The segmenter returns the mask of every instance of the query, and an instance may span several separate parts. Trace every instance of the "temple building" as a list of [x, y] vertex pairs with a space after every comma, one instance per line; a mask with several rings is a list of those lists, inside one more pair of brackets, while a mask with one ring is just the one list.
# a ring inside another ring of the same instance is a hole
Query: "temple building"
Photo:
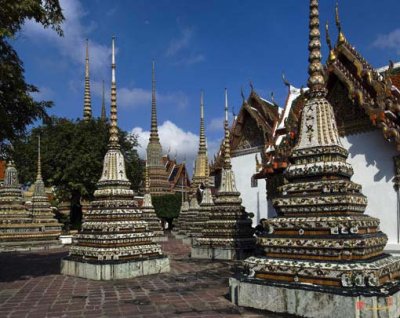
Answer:
[[161, 224], [161, 220], [157, 216], [155, 210], [153, 206], [150, 191], [150, 184], [148, 174], [148, 169], [146, 164], [145, 169], [145, 192], [142, 205], [140, 206], [142, 212], [143, 218], [148, 224], [148, 230], [152, 231], [154, 236], [153, 237], [153, 241], [165, 241], [168, 239], [165, 235]]
[[[335, 45], [331, 44], [327, 26], [326, 27], [327, 42], [330, 52], [325, 68], [327, 94], [326, 98], [330, 103], [335, 114], [338, 130], [342, 145], [349, 153], [348, 162], [354, 167], [353, 181], [363, 184], [363, 192], [369, 199], [369, 203], [366, 209], [366, 213], [372, 216], [379, 217], [381, 221], [380, 227], [388, 236], [387, 250], [400, 253], [400, 232], [399, 185], [400, 166], [399, 162], [400, 128], [399, 122], [400, 74], [399, 65], [390, 63], [388, 67], [374, 69], [362, 56], [346, 38], [342, 29], [337, 8], [336, 11], [336, 22], [338, 30], [338, 35]], [[304, 107], [306, 90], [297, 89], [287, 82], [288, 90], [288, 97], [277, 127], [272, 136], [273, 141], [265, 145], [263, 162], [255, 176], [261, 180], [267, 179], [267, 196], [269, 200], [273, 199], [276, 189], [283, 181], [282, 174], [285, 170], [289, 162], [288, 158], [298, 138], [299, 124], [302, 111]], [[275, 213], [273, 208], [269, 203], [268, 208], [271, 215]]]
[[170, 188], [169, 179], [165, 165], [163, 163], [162, 156], [162, 147], [160, 141], [158, 132], [157, 119], [156, 99], [155, 74], [155, 64], [153, 60], [152, 69], [152, 97], [151, 120], [151, 125], [149, 142], [147, 146], [147, 157], [146, 161], [148, 168], [149, 177], [150, 181], [150, 191], [151, 195], [159, 195], [166, 194], [171, 192]]
[[212, 210], [209, 218], [203, 229], [201, 236], [193, 240], [191, 254], [191, 258], [209, 259], [232, 260], [242, 259], [253, 253], [255, 246], [254, 230], [251, 226], [252, 222], [244, 208], [241, 204], [240, 192], [237, 190], [235, 178], [232, 168], [230, 153], [230, 142], [228, 122], [228, 105], [227, 92], [225, 89], [225, 116], [224, 129], [225, 135], [223, 153], [223, 164], [220, 185], [214, 201], [215, 205]]
[[[327, 98], [328, 94], [321, 58], [318, 0], [310, 0], [308, 90], [303, 96], [304, 103], [296, 142], [288, 159], [289, 164], [283, 175], [285, 182], [279, 187], [272, 202], [279, 216], [263, 221], [265, 232], [258, 238], [258, 244], [264, 249], [264, 256], [245, 259], [243, 273], [230, 279], [232, 301], [242, 306], [307, 317], [396, 317], [400, 315], [400, 258], [382, 253], [388, 237], [379, 229], [379, 219], [365, 214], [368, 199], [361, 193], [361, 185], [351, 181], [353, 166], [347, 161], [348, 151], [343, 147], [340, 139], [333, 109]], [[386, 208], [382, 204], [380, 211]], [[362, 299], [363, 306], [359, 305]]]
[[183, 193], [185, 194], [190, 191], [190, 185], [191, 187], [190, 179], [189, 175], [187, 171], [186, 162], [178, 163], [176, 157], [172, 159], [170, 157], [167, 153], [166, 155], [163, 155], [162, 160], [163, 163], [167, 172], [168, 179], [170, 191], [174, 193]]
[[[266, 182], [263, 179], [257, 180], [252, 177], [256, 172], [256, 162], [261, 162], [264, 157], [264, 150], [266, 145], [271, 143], [274, 128], [279, 117], [280, 108], [275, 103], [260, 97], [251, 84], [251, 91], [247, 101], [242, 93], [243, 102], [239, 112], [235, 117], [230, 130], [230, 140], [232, 169], [235, 174], [237, 188], [241, 195], [246, 211], [254, 213], [253, 222], [253, 227], [259, 223], [260, 219], [269, 217], [268, 211], [273, 211], [267, 207], [272, 205], [265, 197]], [[211, 166], [211, 174], [215, 180], [215, 187], [218, 188], [223, 164], [223, 145], [221, 145], [221, 150]]]
[[84, 97], [83, 121], [89, 121], [92, 117], [91, 96], [90, 87], [89, 66], [89, 44], [87, 39], [86, 42], [86, 49], [85, 70], [85, 80]]
[[110, 134], [108, 148], [103, 164], [103, 172], [97, 184], [97, 189], [94, 193], [94, 199], [82, 225], [82, 229], [74, 238], [74, 242], [70, 249], [70, 254], [61, 261], [61, 270], [62, 274], [97, 280], [104, 280], [123, 279], [158, 273], [168, 272], [170, 268], [168, 257], [164, 256], [158, 243], [153, 242], [153, 234], [148, 228], [147, 222], [143, 220], [142, 211], [136, 208], [133, 191], [129, 189], [131, 185], [126, 175], [125, 162], [118, 140], [117, 111], [115, 69], [115, 46], [113, 37], [112, 44], [112, 71], [111, 94], [110, 127]]

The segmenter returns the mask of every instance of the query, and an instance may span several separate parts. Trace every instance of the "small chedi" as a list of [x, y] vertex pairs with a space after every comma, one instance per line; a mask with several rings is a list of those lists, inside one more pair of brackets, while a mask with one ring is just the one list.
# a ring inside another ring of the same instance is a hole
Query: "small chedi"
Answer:
[[38, 152], [37, 175], [36, 180], [34, 184], [34, 189], [31, 201], [32, 222], [36, 224], [40, 224], [45, 233], [48, 240], [53, 240], [53, 243], [57, 242], [57, 240], [61, 233], [61, 225], [55, 218], [47, 195], [45, 192], [45, 186], [42, 178], [41, 167], [40, 136], [38, 139]]
[[240, 193], [236, 189], [234, 174], [232, 170], [230, 154], [230, 142], [228, 122], [228, 109], [227, 92], [225, 89], [225, 118], [224, 127], [225, 133], [223, 150], [224, 152], [223, 156], [224, 162], [221, 178], [221, 184], [215, 197], [214, 206], [210, 214], [210, 218], [205, 225], [201, 236], [193, 241], [191, 254], [192, 258], [213, 259], [230, 260], [241, 259], [248, 256], [252, 253], [255, 247], [254, 229], [252, 227], [252, 222], [241, 203]]
[[178, 218], [176, 220], [176, 224], [173, 229], [173, 230], [175, 234], [178, 238], [181, 238], [185, 236], [185, 229], [184, 231], [186, 220], [186, 215], [189, 209], [189, 203], [186, 199], [184, 194], [182, 192], [182, 201]]
[[40, 249], [57, 248], [62, 247], [58, 240], [61, 233], [61, 226], [54, 217], [45, 189], [41, 174], [40, 145], [39, 141], [38, 154], [38, 164], [37, 177], [34, 186], [34, 192], [32, 198], [32, 204], [30, 210], [26, 208], [18, 179], [18, 173], [13, 161], [9, 162], [6, 169], [5, 174], [4, 186], [0, 188], [0, 251], [33, 250]]
[[153, 242], [153, 233], [148, 230], [148, 225], [143, 219], [141, 211], [135, 207], [135, 203], [133, 199], [133, 192], [130, 188], [130, 183], [126, 176], [125, 164], [118, 139], [116, 91], [115, 72], [115, 49], [113, 37], [112, 46], [112, 72], [111, 95], [110, 130], [108, 150], [104, 158], [103, 171], [94, 194], [94, 199], [91, 203], [91, 207], [84, 220], [81, 231], [74, 238], [74, 243], [71, 247], [69, 256], [63, 259], [61, 263], [61, 273], [96, 280], [106, 280], [130, 278], [169, 271], [169, 259], [163, 255], [159, 244]]
[[260, 237], [258, 242], [265, 252], [265, 257], [250, 257], [244, 261], [245, 272], [236, 277], [230, 279], [230, 284], [232, 301], [241, 306], [257, 308], [309, 317], [398, 317], [400, 313], [400, 258], [382, 253], [388, 238], [379, 229], [379, 219], [363, 214], [368, 201], [361, 191], [361, 186], [351, 181], [353, 170], [350, 164], [346, 162], [349, 153], [342, 146], [338, 133], [332, 107], [326, 98], [324, 71], [321, 63], [318, 0], [310, 0], [309, 73], [307, 100], [302, 113], [298, 142], [293, 151], [285, 176], [288, 182], [279, 188], [280, 195], [272, 201], [279, 216], [264, 221], [265, 234]]
[[211, 212], [214, 206], [214, 203], [211, 190], [208, 183], [208, 179], [205, 182], [205, 187], [202, 196], [202, 200], [199, 207], [197, 216], [192, 222], [191, 233], [192, 239], [192, 245], [195, 239], [202, 236], [202, 232], [205, 224], [206, 224], [210, 217]]
[[186, 239], [184, 239], [184, 243], [191, 244], [192, 232], [193, 227], [195, 220], [197, 220], [199, 213], [200, 206], [199, 206], [197, 198], [197, 193], [195, 192], [196, 193], [192, 193], [190, 201], [188, 210], [186, 214], [186, 217], [185, 222], [183, 227], [185, 231]]
[[198, 204], [197, 195], [205, 186], [208, 182], [210, 169], [208, 160], [204, 119], [204, 93], [205, 92], [201, 91], [200, 108], [200, 123], [199, 144], [199, 148], [197, 156], [195, 162], [195, 167], [191, 185], [194, 193], [193, 197], [190, 203], [190, 207], [188, 213], [190, 221], [188, 225], [188, 236], [191, 238], [200, 236], [202, 230], [205, 223], [208, 219], [208, 214], [206, 218], [202, 214], [202, 210]]
[[146, 163], [145, 170], [145, 192], [143, 200], [143, 203], [141, 207], [143, 218], [148, 224], [148, 228], [153, 234], [153, 241], [166, 241], [168, 238], [164, 234], [160, 220], [157, 216], [154, 208], [152, 202], [152, 198], [150, 192], [149, 185], [148, 168]]

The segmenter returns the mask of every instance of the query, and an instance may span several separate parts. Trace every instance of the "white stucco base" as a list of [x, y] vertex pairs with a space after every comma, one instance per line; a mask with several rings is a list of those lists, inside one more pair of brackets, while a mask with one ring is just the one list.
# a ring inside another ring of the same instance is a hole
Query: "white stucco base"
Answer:
[[272, 205], [268, 206], [266, 198], [266, 184], [265, 180], [257, 180], [257, 187], [252, 187], [251, 180], [252, 176], [256, 173], [255, 168], [256, 163], [255, 160], [255, 153], [234, 157], [232, 159], [232, 166], [235, 176], [237, 190], [241, 193], [242, 203], [247, 212], [251, 212], [254, 213], [253, 222], [253, 226], [256, 226], [262, 218], [267, 218], [276, 215]]
[[55, 240], [51, 240], [53, 241], [34, 241], [12, 242], [4, 242], [0, 243], [0, 253], [3, 252], [17, 252], [36, 251], [52, 249], [58, 249], [63, 247], [63, 246], [60, 241]]
[[395, 146], [384, 139], [381, 130], [375, 130], [369, 132], [351, 135], [341, 138], [342, 144], [349, 152], [348, 162], [353, 166], [354, 174], [352, 178], [353, 181], [362, 185], [362, 191], [369, 201], [365, 213], [380, 219], [380, 228], [388, 237], [389, 250], [400, 250], [399, 224], [398, 209], [398, 195], [393, 187], [394, 167], [393, 156], [398, 155]]
[[229, 281], [231, 301], [238, 306], [254, 308], [279, 313], [296, 315], [302, 317], [319, 318], [397, 318], [400, 314], [400, 290], [392, 295], [364, 297], [365, 296], [357, 296], [341, 295], [323, 292], [293, 288], [288, 288], [252, 282], [241, 281], [235, 278], [230, 278]]
[[109, 264], [105, 263], [89, 263], [65, 259], [61, 260], [61, 274], [70, 276], [74, 276], [94, 280], [109, 280], [126, 279], [148, 275], [169, 272], [170, 270], [170, 263], [168, 257], [161, 257], [153, 259], [133, 261], [122, 263]]

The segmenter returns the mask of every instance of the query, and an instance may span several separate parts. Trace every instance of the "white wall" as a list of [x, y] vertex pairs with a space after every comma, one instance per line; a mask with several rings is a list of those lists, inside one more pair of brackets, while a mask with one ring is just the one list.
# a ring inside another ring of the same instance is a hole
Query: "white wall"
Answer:
[[255, 171], [256, 162], [255, 161], [255, 154], [253, 153], [232, 158], [232, 166], [235, 176], [237, 190], [241, 193], [242, 203], [247, 212], [251, 212], [254, 213], [253, 222], [253, 226], [256, 226], [261, 218], [267, 218], [268, 214], [268, 209], [266, 197], [266, 185], [265, 180], [258, 180], [258, 186], [253, 188], [251, 186], [251, 178]]
[[385, 141], [380, 130], [347, 136], [341, 139], [343, 145], [349, 152], [348, 162], [352, 164], [354, 172], [353, 181], [362, 185], [362, 193], [368, 197], [368, 205], [366, 210], [366, 214], [379, 218], [381, 222], [381, 230], [387, 234], [389, 239], [388, 244], [388, 249], [399, 247], [398, 243], [397, 230], [398, 227], [397, 210], [398, 203], [397, 194], [393, 186], [394, 169], [393, 156], [398, 155], [394, 144]]

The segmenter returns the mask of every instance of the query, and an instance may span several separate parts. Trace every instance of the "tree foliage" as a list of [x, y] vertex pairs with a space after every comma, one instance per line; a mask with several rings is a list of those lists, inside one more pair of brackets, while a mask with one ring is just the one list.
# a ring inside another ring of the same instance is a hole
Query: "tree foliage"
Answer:
[[152, 198], [152, 202], [156, 213], [159, 218], [165, 218], [169, 219], [178, 217], [181, 205], [181, 195], [178, 193], [174, 194], [169, 194], [158, 196], [153, 196]]
[[25, 134], [27, 125], [31, 124], [36, 120], [40, 118], [47, 118], [46, 109], [52, 105], [52, 102], [46, 101], [35, 101], [32, 97], [32, 93], [38, 92], [38, 88], [25, 82], [23, 63], [19, 58], [17, 53], [9, 43], [9, 39], [14, 37], [21, 28], [26, 19], [32, 19], [46, 27], [52, 28], [60, 35], [62, 35], [61, 24], [64, 19], [58, 0], [0, 0], [0, 150], [4, 151], [3, 147], [7, 141], [12, 142]]
[[[63, 118], [52, 117], [45, 125], [33, 129], [28, 136], [14, 143], [14, 159], [20, 175], [20, 182], [27, 184], [32, 183], [36, 178], [37, 146], [37, 137], [41, 136], [42, 175], [46, 184], [55, 186], [59, 199], [70, 199], [74, 202], [82, 198], [91, 200], [98, 181], [101, 176], [104, 156], [107, 151], [109, 132], [109, 125], [100, 119], [93, 119], [88, 122], [80, 121], [73, 121]], [[137, 141], [136, 136], [128, 136], [127, 132], [120, 131], [120, 140], [121, 148], [126, 160], [127, 175], [131, 182], [133, 188], [137, 189], [141, 181], [142, 169], [136, 149]]]

